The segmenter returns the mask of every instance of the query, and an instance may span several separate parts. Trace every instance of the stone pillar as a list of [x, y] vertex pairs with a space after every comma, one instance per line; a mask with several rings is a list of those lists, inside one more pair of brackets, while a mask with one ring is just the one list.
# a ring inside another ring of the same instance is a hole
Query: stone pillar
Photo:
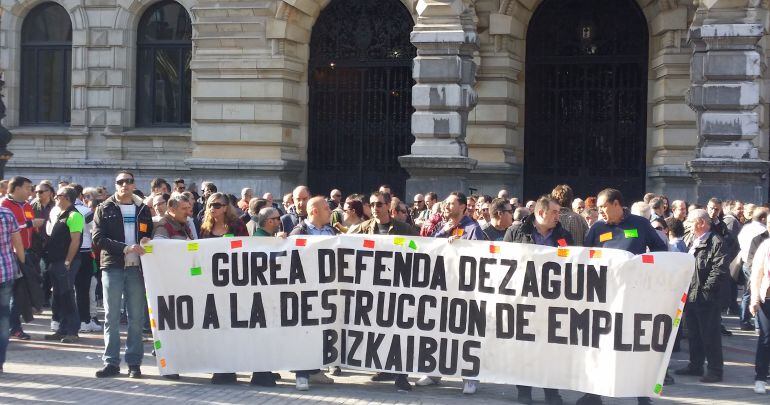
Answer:
[[476, 105], [477, 97], [474, 89], [476, 68], [472, 53], [478, 49], [478, 39], [473, 21], [462, 0], [419, 0], [417, 7], [418, 20], [411, 35], [411, 42], [417, 47], [417, 56], [414, 62], [413, 76], [416, 82], [412, 94], [412, 102], [416, 111], [412, 117], [412, 131], [416, 139], [411, 149], [411, 154], [399, 158], [400, 164], [411, 176], [406, 185], [407, 197], [419, 192], [434, 191], [441, 195], [457, 190], [467, 192], [466, 177], [478, 162], [468, 157], [468, 150], [465, 139], [469, 111]]
[[[696, 111], [699, 140], [695, 158], [686, 164], [696, 183], [696, 199], [702, 203], [712, 196], [762, 203], [767, 200], [767, 171], [770, 162], [760, 159], [755, 143], [759, 135], [759, 81], [762, 69], [760, 49], [757, 44], [764, 34], [765, 29], [761, 15], [765, 11], [751, 6], [758, 6], [758, 0], [710, 0], [701, 2], [690, 30], [690, 41], [693, 47], [693, 55], [691, 65], [691, 91], [688, 104]], [[736, 3], [743, 3], [743, 8], [736, 8]]]

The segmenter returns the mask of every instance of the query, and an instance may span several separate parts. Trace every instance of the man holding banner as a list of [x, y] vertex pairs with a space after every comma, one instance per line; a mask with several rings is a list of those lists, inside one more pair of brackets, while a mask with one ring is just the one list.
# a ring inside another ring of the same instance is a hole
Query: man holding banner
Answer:
[[[668, 250], [667, 244], [660, 238], [647, 219], [630, 213], [623, 205], [623, 196], [619, 190], [608, 188], [601, 191], [597, 197], [597, 207], [600, 213], [601, 219], [590, 228], [583, 243], [587, 247], [613, 248], [624, 250], [636, 255], [645, 254], [648, 249], [652, 252], [663, 252]], [[603, 404], [600, 396], [592, 394], [586, 394], [577, 401], [577, 405], [586, 405]], [[651, 403], [650, 399], [646, 397], [638, 397], [639, 405]]]
[[[299, 216], [304, 211], [306, 211], [307, 218], [298, 217], [299, 222], [290, 233], [291, 236], [304, 235], [332, 236], [338, 234], [337, 230], [330, 226], [331, 210], [323, 196], [317, 196], [307, 200], [308, 191], [303, 185], [294, 189], [294, 199], [296, 206], [296, 212]], [[309, 390], [309, 383], [331, 384], [335, 381], [326, 375], [319, 369], [301, 370], [296, 371], [296, 389], [300, 391], [305, 391]], [[281, 220], [284, 224], [284, 229], [288, 223], [284, 221], [289, 214], [285, 214]]]
[[[476, 221], [465, 214], [467, 210], [467, 197], [461, 192], [453, 192], [445, 199], [444, 212], [444, 216], [445, 220], [436, 226], [436, 230], [433, 236], [437, 238], [448, 238], [450, 243], [455, 240], [459, 239], [468, 240], [486, 240], [486, 237], [481, 227]], [[463, 394], [473, 394], [477, 391], [478, 380], [464, 379], [464, 383]], [[425, 386], [438, 384], [441, 379], [440, 377], [425, 376], [418, 381], [416, 385]]]
[[[572, 236], [559, 222], [560, 207], [557, 201], [549, 196], [543, 196], [535, 202], [533, 214], [527, 217], [521, 225], [509, 227], [503, 241], [526, 244], [532, 244], [556, 247], [574, 246], [574, 240]], [[532, 404], [532, 386], [517, 385], [518, 395], [518, 402], [525, 404]], [[546, 402], [550, 405], [563, 405], [563, 400], [557, 389], [544, 388]]]
[[[379, 191], [371, 193], [369, 200], [373, 218], [363, 222], [350, 233], [367, 234], [372, 235], [374, 234], [408, 236], [418, 236], [413, 228], [407, 224], [391, 217], [388, 205], [385, 202], [385, 195]], [[400, 390], [409, 391], [413, 389], [407, 378], [407, 374], [403, 374], [384, 372], [377, 372], [370, 380], [377, 382], [394, 380], [396, 387]]]
[[104, 331], [105, 347], [103, 358], [105, 365], [102, 369], [96, 372], [96, 377], [100, 378], [120, 375], [120, 315], [122, 298], [125, 297], [128, 320], [125, 360], [129, 368], [129, 378], [141, 378], [141, 364], [144, 353], [142, 339], [142, 331], [146, 313], [145, 308], [145, 290], [141, 267], [140, 256], [146, 252], [140, 245], [140, 241], [151, 236], [153, 227], [152, 218], [149, 208], [143, 204], [142, 199], [133, 194], [135, 187], [133, 173], [122, 171], [115, 177], [116, 193], [97, 208], [94, 216], [93, 245], [101, 251], [101, 260], [105, 315]]
[[[281, 214], [276, 208], [270, 207], [265, 207], [260, 210], [256, 216], [256, 220], [258, 227], [255, 231], [253, 236], [258, 237], [276, 237], [280, 229], [281, 224], [280, 220]], [[281, 378], [279, 374], [266, 371], [261, 372], [253, 372], [251, 379], [250, 384], [266, 387], [271, 387], [276, 386], [276, 381]]]

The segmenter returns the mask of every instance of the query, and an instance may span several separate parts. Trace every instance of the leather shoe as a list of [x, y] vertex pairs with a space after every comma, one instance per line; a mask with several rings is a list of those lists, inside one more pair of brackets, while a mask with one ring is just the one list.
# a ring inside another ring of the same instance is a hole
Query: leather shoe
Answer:
[[376, 372], [370, 379], [371, 381], [376, 382], [391, 381], [395, 381], [397, 376], [396, 374], [387, 372]]
[[276, 381], [272, 373], [268, 372], [254, 372], [251, 377], [250, 384], [253, 385], [265, 387], [272, 387], [276, 386]]
[[701, 369], [697, 370], [688, 366], [686, 367], [681, 369], [675, 370], [674, 374], [678, 375], [699, 376], [703, 376], [703, 370]]
[[593, 394], [585, 394], [584, 396], [579, 399], [576, 403], [576, 405], [602, 405], [603, 403], [601, 396], [600, 396]]
[[397, 375], [395, 379], [395, 385], [399, 391], [410, 391], [414, 388], [412, 386], [405, 375]]
[[106, 364], [102, 369], [98, 370], [95, 374], [97, 378], [103, 378], [116, 376], [120, 375], [120, 368], [117, 366], [109, 364]]
[[128, 375], [130, 379], [131, 378], [138, 379], [142, 377], [142, 373], [139, 365], [134, 365], [129, 367]]
[[211, 384], [231, 384], [237, 382], [237, 377], [235, 373], [214, 373], [210, 379]]
[[705, 383], [713, 383], [720, 382], [724, 379], [720, 376], [718, 376], [707, 374], [700, 379], [700, 382]]

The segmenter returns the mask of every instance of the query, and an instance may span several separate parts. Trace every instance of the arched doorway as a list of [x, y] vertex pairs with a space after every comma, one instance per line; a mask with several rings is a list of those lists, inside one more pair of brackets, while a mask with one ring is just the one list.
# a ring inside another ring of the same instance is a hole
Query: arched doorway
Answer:
[[554, 185], [564, 183], [572, 185], [576, 196], [594, 195], [603, 188], [612, 187], [621, 190], [627, 198], [641, 197], [645, 190], [646, 168], [646, 123], [648, 32], [645, 16], [634, 0], [545, 0], [535, 11], [528, 28], [526, 58], [524, 193], [529, 199], [550, 192]]
[[339, 188], [346, 194], [357, 192], [365, 193], [377, 188], [380, 184], [390, 184], [396, 195], [403, 196], [407, 174], [398, 164], [398, 156], [408, 154], [414, 138], [411, 133], [411, 114], [412, 62], [417, 52], [409, 39], [413, 24], [412, 16], [399, 0], [334, 0], [321, 13], [313, 29], [310, 44], [309, 93], [308, 183], [313, 193], [326, 193], [333, 188]]

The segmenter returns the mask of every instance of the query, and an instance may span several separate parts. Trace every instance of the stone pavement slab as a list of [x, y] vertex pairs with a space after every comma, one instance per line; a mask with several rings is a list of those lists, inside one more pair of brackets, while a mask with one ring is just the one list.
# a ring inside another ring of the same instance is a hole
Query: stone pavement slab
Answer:
[[[334, 377], [337, 383], [332, 385], [315, 385], [307, 392], [295, 391], [293, 374], [286, 371], [280, 372], [283, 378], [275, 388], [252, 387], [248, 383], [250, 375], [240, 373], [238, 385], [211, 385], [206, 374], [183, 375], [180, 381], [172, 381], [159, 376], [149, 341], [145, 344], [144, 378], [137, 380], [127, 378], [125, 365], [121, 371], [125, 374], [120, 378], [96, 379], [93, 373], [102, 366], [101, 356], [103, 345], [102, 334], [82, 334], [79, 343], [70, 345], [43, 341], [43, 335], [50, 333], [48, 326], [50, 319], [45, 314], [32, 323], [25, 325], [25, 331], [34, 337], [30, 342], [11, 340], [4, 374], [0, 375], [0, 404], [96, 404], [103, 405], [188, 403], [193, 404], [344, 404], [356, 405], [373, 404], [516, 404], [515, 387], [495, 384], [481, 384], [477, 394], [470, 396], [461, 394], [462, 382], [458, 379], [446, 379], [436, 387], [417, 387], [411, 392], [397, 392], [391, 383], [373, 383], [368, 380], [372, 373], [345, 370], [342, 377]], [[735, 335], [723, 339], [725, 359], [725, 381], [718, 384], [701, 384], [696, 378], [676, 376], [676, 384], [664, 388], [662, 396], [654, 399], [655, 404], [770, 404], [770, 395], [761, 396], [753, 393], [755, 333], [739, 331], [736, 318], [725, 318], [725, 324]], [[673, 370], [687, 365], [687, 351], [673, 354], [670, 368]], [[580, 397], [579, 393], [563, 391], [565, 402], [572, 405]], [[604, 404], [636, 404], [635, 399], [605, 399]], [[544, 403], [541, 390], [535, 389], [533, 393], [536, 403]]]

